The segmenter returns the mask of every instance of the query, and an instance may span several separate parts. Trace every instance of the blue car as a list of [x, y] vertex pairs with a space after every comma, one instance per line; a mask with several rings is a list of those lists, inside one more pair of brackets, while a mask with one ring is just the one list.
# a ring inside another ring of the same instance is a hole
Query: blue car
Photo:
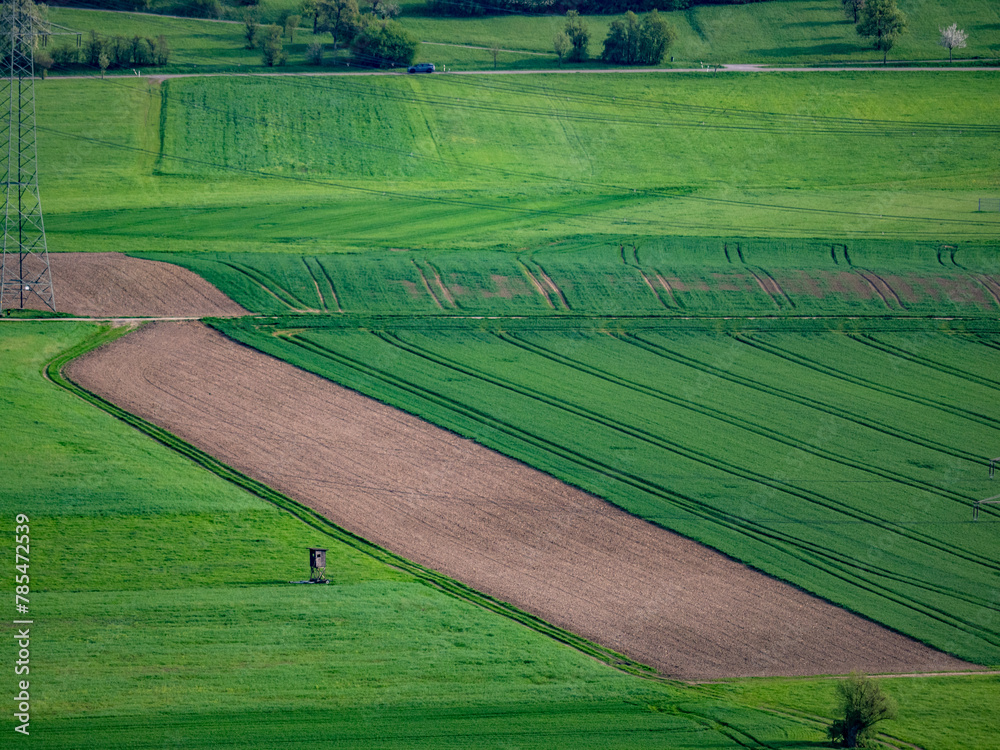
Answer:
[[409, 67], [407, 72], [411, 74], [418, 73], [431, 73], [435, 72], [435, 65], [432, 63], [419, 63]]

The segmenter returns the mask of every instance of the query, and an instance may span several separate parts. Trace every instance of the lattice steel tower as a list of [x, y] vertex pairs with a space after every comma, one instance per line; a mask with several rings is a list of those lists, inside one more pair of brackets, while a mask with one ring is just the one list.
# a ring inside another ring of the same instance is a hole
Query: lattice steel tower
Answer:
[[0, 80], [0, 172], [5, 193], [2, 270], [0, 274], [0, 309], [23, 308], [33, 295], [54, 311], [55, 305], [37, 178], [36, 124], [34, 90], [34, 47], [44, 30], [39, 28], [37, 19], [33, 17], [34, 4], [23, 0], [7, 0], [0, 8], [0, 52], [3, 56], [3, 76]]

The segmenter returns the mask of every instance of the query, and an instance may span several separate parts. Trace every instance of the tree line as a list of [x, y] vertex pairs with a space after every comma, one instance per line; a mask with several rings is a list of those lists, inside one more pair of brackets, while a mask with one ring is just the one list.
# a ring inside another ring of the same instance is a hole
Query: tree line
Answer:
[[655, 10], [670, 11], [684, 10], [699, 5], [731, 5], [761, 2], [766, 0], [427, 0], [426, 7], [431, 14], [447, 16], [479, 16], [512, 13], [537, 14], [562, 14], [572, 10], [581, 14], [594, 15], [622, 14], [629, 11], [637, 13]]
[[[382, 68], [405, 67], [412, 63], [419, 47], [419, 40], [394, 19], [399, 13], [399, 5], [388, 0], [375, 0], [367, 13], [362, 13], [356, 0], [305, 0], [301, 7], [303, 15], [311, 19], [314, 34], [331, 34], [334, 53], [340, 48], [349, 48], [353, 63], [361, 66]], [[296, 29], [302, 20], [301, 15], [288, 15], [283, 25], [260, 25], [258, 8], [248, 8], [243, 14], [245, 46], [249, 49], [260, 49], [263, 64], [268, 66], [283, 65], [288, 61], [283, 46], [283, 39], [286, 34], [293, 43]], [[306, 63], [323, 65], [324, 45], [315, 39], [306, 49]]]

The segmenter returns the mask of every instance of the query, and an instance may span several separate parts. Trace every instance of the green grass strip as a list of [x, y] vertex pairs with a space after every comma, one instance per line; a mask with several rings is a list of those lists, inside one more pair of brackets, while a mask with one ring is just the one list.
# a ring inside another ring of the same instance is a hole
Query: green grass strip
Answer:
[[274, 505], [321, 532], [383, 563], [405, 571], [419, 580], [450, 595], [511, 619], [624, 672], [648, 678], [660, 678], [654, 669], [628, 657], [547, 622], [510, 604], [491, 597], [447, 576], [395, 554], [341, 527], [299, 502], [236, 470], [169, 432], [127, 411], [74, 383], [63, 372], [63, 368], [72, 360], [119, 338], [133, 330], [125, 327], [103, 329], [84, 341], [56, 356], [44, 367], [44, 375], [54, 383], [190, 459], [207, 470]]

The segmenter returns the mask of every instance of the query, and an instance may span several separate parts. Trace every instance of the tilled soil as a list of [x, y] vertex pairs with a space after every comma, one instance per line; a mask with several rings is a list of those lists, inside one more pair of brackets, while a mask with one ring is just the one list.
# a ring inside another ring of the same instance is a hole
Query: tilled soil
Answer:
[[[211, 316], [220, 317], [246, 315], [246, 311], [201, 277], [186, 269], [167, 263], [134, 258], [117, 253], [50, 253], [49, 260], [57, 311], [87, 317], [204, 317]], [[38, 298], [31, 296], [26, 306], [32, 309], [44, 309], [44, 305]]]
[[390, 407], [233, 342], [198, 322], [154, 323], [71, 364], [68, 374], [83, 386], [164, 427], [233, 466], [312, 507], [344, 527], [384, 547], [657, 668], [663, 674], [685, 679], [862, 672], [877, 673], [966, 670], [975, 668], [750, 569], [700, 545], [634, 517], [605, 502], [524, 465]]

